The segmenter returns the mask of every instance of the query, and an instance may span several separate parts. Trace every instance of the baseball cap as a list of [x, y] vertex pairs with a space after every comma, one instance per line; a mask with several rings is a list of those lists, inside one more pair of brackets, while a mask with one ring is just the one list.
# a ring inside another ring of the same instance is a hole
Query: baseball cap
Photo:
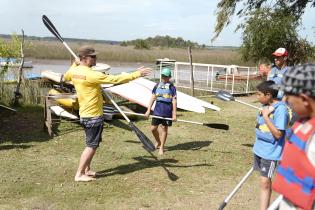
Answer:
[[79, 48], [78, 52], [79, 56], [92, 56], [97, 54], [97, 53], [93, 47], [89, 46], [83, 46]]
[[171, 70], [168, 68], [163, 68], [161, 74], [162, 75], [166, 76], [167, 77], [171, 77]]
[[288, 56], [288, 51], [284, 48], [279, 48], [274, 52], [273, 51], [272, 55], [277, 56]]
[[281, 85], [277, 87], [275, 85], [274, 88], [279, 88], [285, 92], [283, 93], [297, 95], [301, 93], [303, 93], [309, 96], [315, 97], [315, 64], [304, 64], [302, 65], [298, 65], [290, 67], [288, 69], [284, 75], [284, 76], [281, 82]]

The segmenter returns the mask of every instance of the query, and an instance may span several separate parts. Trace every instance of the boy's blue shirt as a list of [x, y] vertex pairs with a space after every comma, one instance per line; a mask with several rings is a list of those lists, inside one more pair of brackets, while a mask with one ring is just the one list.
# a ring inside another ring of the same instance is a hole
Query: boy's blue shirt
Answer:
[[[173, 107], [172, 103], [167, 103], [156, 101], [155, 107], [153, 113], [153, 115], [170, 118], [172, 117]], [[161, 83], [167, 84], [167, 83], [171, 84], [170, 87], [170, 89], [172, 97], [176, 97], [176, 95], [177, 95], [175, 86], [170, 82], [165, 83], [163, 82]], [[152, 94], [156, 95], [156, 90], [159, 84], [158, 82], [153, 89], [152, 92]]]
[[[280, 160], [285, 140], [285, 132], [280, 139], [276, 139], [271, 133], [269, 129], [265, 123], [262, 115], [258, 114], [256, 119], [257, 125], [255, 130], [256, 134], [256, 138], [255, 143], [253, 148], [253, 152], [260, 157], [269, 160]], [[274, 107], [274, 111], [269, 115], [270, 120], [276, 128], [284, 132], [287, 128], [289, 119], [289, 115], [287, 107], [285, 102], [279, 101], [272, 105]]]

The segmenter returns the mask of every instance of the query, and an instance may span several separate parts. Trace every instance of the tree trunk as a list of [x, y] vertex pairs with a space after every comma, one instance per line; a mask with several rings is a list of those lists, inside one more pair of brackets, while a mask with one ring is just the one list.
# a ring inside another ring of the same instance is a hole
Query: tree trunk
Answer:
[[188, 49], [189, 60], [190, 66], [191, 67], [190, 70], [191, 70], [190, 72], [190, 76], [191, 92], [191, 96], [194, 96], [194, 74], [193, 70], [194, 72], [192, 58], [191, 46], [189, 46]]

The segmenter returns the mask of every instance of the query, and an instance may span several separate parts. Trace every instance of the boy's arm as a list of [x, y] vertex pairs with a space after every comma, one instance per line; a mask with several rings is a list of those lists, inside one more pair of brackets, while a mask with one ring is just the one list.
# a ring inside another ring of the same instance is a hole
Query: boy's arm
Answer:
[[175, 121], [177, 120], [177, 101], [176, 97], [173, 97], [172, 104], [173, 107], [172, 112], [172, 120]]
[[152, 94], [149, 104], [147, 110], [145, 114], [145, 117], [148, 118], [150, 114], [151, 109], [153, 104], [156, 99], [156, 95], [154, 94]]
[[172, 120], [175, 121], [177, 120], [177, 91], [175, 86], [173, 84], [172, 87], [172, 97], [173, 95], [172, 102], [172, 107], [173, 105], [172, 110]]
[[279, 130], [272, 122], [269, 117], [270, 111], [268, 108], [264, 108], [262, 111], [262, 113], [265, 123], [269, 129], [271, 133], [277, 140], [283, 137], [284, 133], [284, 130]]

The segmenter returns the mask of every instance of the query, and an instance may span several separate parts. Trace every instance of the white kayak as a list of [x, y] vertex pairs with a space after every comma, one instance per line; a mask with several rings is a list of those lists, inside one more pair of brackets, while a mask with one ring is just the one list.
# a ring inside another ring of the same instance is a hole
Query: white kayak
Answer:
[[[110, 91], [116, 94], [133, 102], [141, 105], [145, 107], [148, 107], [152, 94], [152, 90], [156, 83], [152, 81], [143, 78], [139, 78], [128, 83], [108, 88]], [[177, 106], [178, 108], [199, 113], [205, 113], [205, 107], [216, 111], [220, 111], [220, 108], [210, 103], [201, 100], [183, 93], [177, 90]], [[153, 110], [155, 103], [152, 107]]]
[[75, 120], [79, 119], [78, 117], [72, 114], [61, 107], [59, 106], [51, 106], [50, 108], [53, 113], [58, 116], [66, 118]]

